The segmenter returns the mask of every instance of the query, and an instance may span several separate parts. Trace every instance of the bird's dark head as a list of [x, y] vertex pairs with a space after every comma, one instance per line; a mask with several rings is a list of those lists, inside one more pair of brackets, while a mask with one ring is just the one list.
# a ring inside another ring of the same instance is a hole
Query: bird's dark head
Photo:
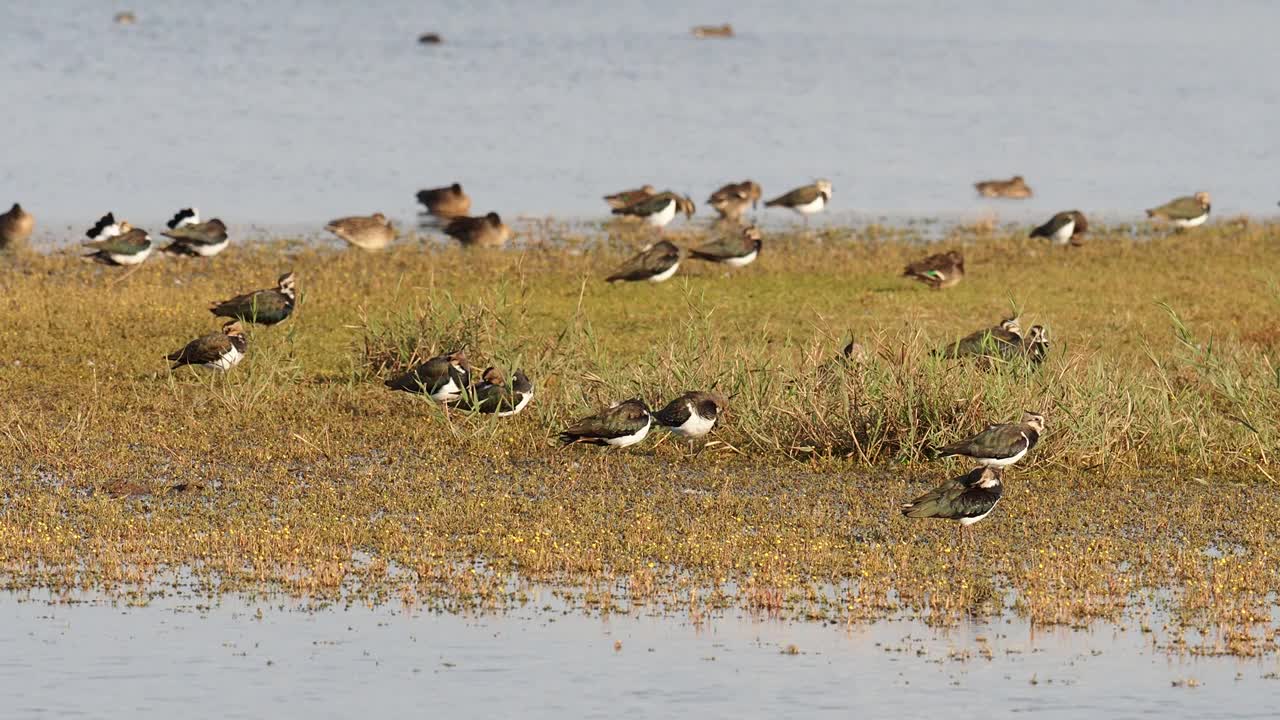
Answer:
[[1000, 327], [1001, 329], [1014, 334], [1021, 336], [1022, 332], [1019, 321], [1019, 317], [1015, 316], [1001, 320]]
[[516, 369], [513, 374], [513, 379], [512, 388], [517, 392], [527, 393], [533, 391], [533, 384], [522, 369]]
[[295, 295], [295, 275], [293, 271], [289, 271], [279, 277], [277, 283], [277, 288], [279, 292], [291, 298]]
[[502, 221], [500, 215], [496, 212], [488, 212], [485, 217], [488, 223], [494, 226], [501, 225]]
[[975, 483], [978, 487], [986, 489], [992, 488], [1000, 485], [1002, 480], [1002, 469], [991, 467], [983, 467], [980, 474]]
[[223, 325], [222, 332], [229, 337], [244, 337], [243, 327], [240, 321], [236, 320], [232, 320]]
[[449, 187], [453, 192], [459, 194], [463, 192], [462, 187], [459, 182], [455, 182]]
[[1046, 422], [1044, 416], [1038, 413], [1029, 411], [1025, 411], [1022, 417], [1022, 422], [1034, 429], [1038, 433], [1043, 433], [1046, 427]]
[[497, 367], [490, 366], [484, 370], [481, 377], [482, 381], [491, 385], [505, 385], [505, 378], [502, 372]]

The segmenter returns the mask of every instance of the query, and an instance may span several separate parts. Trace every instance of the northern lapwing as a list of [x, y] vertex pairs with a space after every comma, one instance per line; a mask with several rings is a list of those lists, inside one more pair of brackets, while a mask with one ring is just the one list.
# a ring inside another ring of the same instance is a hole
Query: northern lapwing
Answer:
[[980, 433], [959, 442], [932, 450], [932, 455], [936, 458], [958, 455], [970, 458], [985, 467], [1003, 468], [1018, 462], [1034, 447], [1045, 430], [1045, 419], [1040, 413], [1025, 412], [1018, 423], [995, 424], [990, 425]]
[[679, 212], [683, 212], [687, 217], [692, 217], [696, 210], [695, 206], [690, 198], [668, 191], [664, 192], [645, 198], [626, 206], [614, 209], [612, 214], [633, 216], [643, 219], [648, 225], [661, 229], [671, 222]]
[[394, 228], [382, 213], [378, 212], [370, 216], [356, 216], [340, 218], [329, 222], [324, 228], [349, 244], [364, 250], [370, 251], [383, 249], [392, 242], [396, 235]]
[[489, 367], [484, 372], [480, 383], [473, 387], [456, 405], [462, 409], [487, 414], [495, 414], [499, 417], [508, 417], [520, 413], [532, 399], [534, 394], [534, 385], [520, 368], [515, 370], [509, 383], [501, 371], [494, 367]]
[[229, 240], [226, 225], [217, 217], [201, 223], [198, 208], [185, 208], [178, 211], [167, 224], [168, 229], [161, 234], [174, 241], [163, 249], [164, 252], [189, 256], [208, 257], [215, 256], [228, 246]]
[[731, 267], [743, 267], [755, 261], [762, 247], [762, 233], [754, 226], [748, 226], [739, 233], [719, 238], [689, 250], [689, 257], [727, 265]]
[[445, 403], [460, 400], [469, 384], [471, 368], [462, 349], [454, 352], [434, 357], [403, 374], [384, 383], [389, 388], [406, 392], [426, 394], [434, 401]]
[[702, 25], [696, 26], [691, 29], [691, 34], [697, 38], [730, 38], [734, 37], [734, 31], [731, 24], [726, 23], [719, 25]]
[[167, 359], [174, 363], [171, 369], [176, 369], [184, 365], [200, 365], [210, 369], [225, 371], [238, 364], [243, 358], [247, 349], [247, 341], [240, 322], [234, 320], [225, 323], [221, 331], [208, 334], [191, 341], [181, 349], [168, 355]]
[[471, 200], [462, 187], [460, 183], [455, 182], [448, 186], [421, 190], [416, 194], [417, 199], [425, 208], [426, 212], [432, 215], [446, 219], [465, 216], [470, 212]]
[[661, 409], [652, 414], [658, 424], [670, 432], [691, 441], [691, 450], [693, 440], [707, 435], [714, 427], [727, 405], [725, 398], [718, 392], [689, 391], [674, 399]]
[[1022, 348], [1022, 353], [1032, 365], [1038, 365], [1042, 363], [1049, 353], [1050, 347], [1049, 335], [1047, 329], [1040, 325], [1033, 325], [1028, 331], [1027, 336], [1023, 339]]
[[133, 227], [126, 221], [116, 221], [112, 213], [107, 213], [85, 235], [90, 239], [83, 245], [93, 250], [84, 257], [105, 264], [122, 266], [137, 265], [145, 261], [150, 255], [155, 245], [146, 231]]
[[680, 261], [680, 251], [678, 247], [666, 240], [648, 245], [625, 263], [616, 271], [606, 278], [606, 282], [629, 281], [639, 281], [662, 282], [672, 277], [677, 271]]
[[904, 268], [903, 277], [909, 277], [925, 284], [934, 289], [946, 289], [954, 286], [962, 280], [965, 274], [964, 256], [957, 250], [952, 250], [947, 252], [934, 254], [908, 265]]
[[936, 518], [957, 521], [958, 541], [964, 528], [980, 521], [992, 512], [1002, 497], [1002, 469], [982, 466], [945, 482], [901, 507], [902, 515], [911, 518]]
[[604, 196], [604, 199], [609, 206], [614, 209], [623, 208], [650, 197], [657, 193], [653, 185], [646, 184], [641, 187], [622, 191]]
[[735, 223], [740, 222], [741, 217], [748, 207], [756, 208], [762, 196], [762, 189], [759, 184], [751, 180], [745, 180], [741, 182], [726, 184], [711, 195], [707, 202], [720, 216], [724, 220]]
[[1201, 191], [1191, 196], [1179, 197], [1163, 205], [1145, 211], [1149, 218], [1171, 222], [1175, 227], [1182, 229], [1194, 227], [1204, 224], [1208, 219], [1211, 208], [1211, 199], [1209, 193]]
[[0, 215], [0, 250], [12, 249], [25, 245], [33, 231], [35, 223], [34, 216], [23, 209], [19, 203], [14, 203], [11, 209], [5, 213]]
[[824, 179], [818, 179], [814, 183], [794, 189], [765, 203], [765, 207], [781, 207], [793, 210], [801, 215], [807, 224], [809, 215], [823, 211], [830, 202], [832, 194], [832, 183]]
[[1006, 180], [993, 179], [980, 181], [973, 184], [981, 197], [1015, 199], [1024, 199], [1032, 197], [1033, 191], [1021, 175], [1016, 175]]
[[296, 295], [295, 286], [295, 276], [292, 271], [279, 276], [276, 288], [263, 289], [239, 295], [224, 301], [211, 303], [209, 310], [216, 316], [236, 319], [269, 326], [281, 322], [289, 317], [294, 308]]
[[450, 221], [444, 229], [445, 233], [457, 240], [464, 246], [471, 247], [502, 247], [512, 235], [512, 231], [502, 220], [498, 213], [491, 212], [483, 216], [473, 217], [457, 217]]
[[976, 331], [936, 352], [935, 355], [951, 359], [972, 356], [982, 357], [991, 355], [1004, 356], [1006, 352], [1005, 347], [1020, 348], [1023, 340], [1023, 333], [1017, 317], [1005, 319], [995, 326]]
[[566, 445], [575, 444], [590, 444], [615, 447], [626, 447], [641, 442], [647, 435], [653, 422], [653, 418], [646, 404], [640, 399], [630, 399], [613, 405], [597, 414], [581, 419], [559, 434], [560, 441]]
[[1063, 246], [1067, 245], [1078, 246], [1082, 244], [1083, 236], [1087, 231], [1088, 227], [1087, 220], [1083, 213], [1077, 210], [1070, 210], [1057, 213], [1045, 223], [1033, 229], [1028, 237], [1034, 238], [1039, 237], [1048, 239], [1054, 245]]

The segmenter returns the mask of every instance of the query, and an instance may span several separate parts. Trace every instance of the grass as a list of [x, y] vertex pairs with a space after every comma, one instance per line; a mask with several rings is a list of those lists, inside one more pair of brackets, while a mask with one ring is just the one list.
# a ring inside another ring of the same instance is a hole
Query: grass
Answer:
[[[967, 227], [946, 241], [965, 252], [969, 277], [953, 290], [934, 292], [898, 277], [901, 267], [924, 252], [908, 230], [879, 227], [767, 234], [760, 262], [730, 274], [689, 260], [669, 283], [608, 286], [600, 279], [643, 240], [631, 231], [579, 236], [546, 222], [534, 230], [527, 249], [476, 253], [409, 242], [377, 255], [283, 240], [233, 248], [212, 261], [157, 259], [128, 276], [61, 255], [9, 258], [0, 273], [0, 468], [0, 577], [10, 588], [103, 589], [142, 601], [178, 568], [209, 592], [277, 590], [318, 599], [493, 608], [520, 601], [529, 583], [557, 583], [578, 590], [586, 607], [614, 613], [650, 603], [700, 616], [723, 607], [852, 621], [912, 611], [937, 622], [1013, 610], [1038, 622], [1080, 624], [1165, 604], [1194, 636], [1190, 651], [1253, 654], [1275, 651], [1280, 412], [1280, 288], [1274, 276], [1280, 226], [1228, 222], [1181, 234], [1101, 228], [1082, 249], [1053, 249], [1009, 231]], [[950, 524], [904, 520], [896, 506], [966, 466], [925, 460], [925, 448], [1018, 416], [1024, 408], [1044, 412], [1050, 426], [1040, 446], [1006, 477], [1006, 499], [974, 532], [979, 548], [961, 559]], [[556, 431], [602, 404], [639, 395], [655, 406], [682, 391], [714, 386], [734, 397], [715, 446], [691, 458], [684, 443], [654, 441], [621, 453], [556, 447]], [[445, 413], [422, 398], [388, 392], [379, 381], [418, 359], [465, 344], [477, 366], [524, 367], [538, 391], [526, 412], [508, 420]], [[218, 326], [206, 303], [271, 283], [285, 269], [296, 270], [301, 296], [294, 317], [277, 327], [252, 329], [247, 360], [225, 376], [167, 368], [162, 355]], [[993, 371], [933, 357], [930, 351], [1014, 312], [1049, 328], [1055, 346], [1044, 366]], [[851, 336], [868, 350], [859, 364], [836, 360]], [[702, 231], [675, 232], [677, 244], [699, 242]]]

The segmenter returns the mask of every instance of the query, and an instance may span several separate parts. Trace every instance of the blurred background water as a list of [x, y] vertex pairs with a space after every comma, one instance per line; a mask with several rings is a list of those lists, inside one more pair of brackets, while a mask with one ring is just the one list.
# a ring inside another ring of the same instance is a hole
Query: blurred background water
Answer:
[[[60, 222], [81, 230], [109, 208], [139, 224], [160, 222], [181, 205], [194, 204], [233, 223], [320, 224], [333, 216], [378, 211], [403, 219], [414, 216], [416, 189], [460, 180], [474, 197], [474, 211], [584, 219], [606, 214], [599, 195], [645, 182], [690, 193], [699, 202], [723, 182], [752, 177], [771, 195], [822, 176], [834, 181], [833, 217], [966, 215], [997, 209], [1003, 219], [1035, 219], [1066, 206], [1121, 218], [1138, 218], [1143, 208], [1201, 189], [1214, 194], [1216, 214], [1275, 212], [1280, 50], [1280, 4], [1263, 0], [1219, 4], [1164, 1], [1040, 3], [980, 0], [965, 3], [815, 0], [797, 3], [680, 1], [605, 6], [583, 0], [479, 0], [475, 2], [240, 0], [206, 3], [138, 0], [127, 6], [65, 0], [53, 3], [0, 3], [0, 89], [8, 107], [0, 156], [0, 204], [20, 199], [49, 228]], [[1025, 174], [1038, 197], [1022, 203], [979, 200], [972, 181]], [[691, 25], [732, 22], [734, 39], [695, 39]], [[138, 15], [135, 25], [115, 25], [111, 15], [127, 7]], [[443, 45], [421, 46], [415, 39], [426, 30], [443, 34]]]

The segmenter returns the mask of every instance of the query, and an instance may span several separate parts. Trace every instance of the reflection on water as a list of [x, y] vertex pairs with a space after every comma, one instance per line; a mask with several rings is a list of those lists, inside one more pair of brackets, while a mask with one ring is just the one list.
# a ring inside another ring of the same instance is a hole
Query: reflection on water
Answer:
[[[193, 203], [236, 226], [253, 222], [321, 224], [332, 217], [380, 210], [403, 221], [413, 216], [415, 190], [459, 179], [468, 187], [478, 212], [579, 217], [604, 215], [601, 194], [647, 182], [689, 193], [699, 202], [724, 181], [755, 178], [770, 196], [821, 175], [835, 181], [834, 213], [972, 214], [997, 207], [1003, 217], [1034, 218], [1069, 206], [1138, 219], [1143, 208], [1195, 190], [1212, 190], [1217, 214], [1275, 212], [1275, 169], [1280, 157], [1271, 121], [1277, 116], [1280, 4], [1268, 2], [1202, 3], [1129, 2], [1013, 3], [997, 0], [962, 3], [812, 1], [804, 4], [657, 0], [602, 9], [586, 0], [493, 0], [445, 5], [407, 0], [330, 2], [133, 2], [137, 24], [114, 25], [112, 8], [90, 0], [1, 4], [0, 92], [7, 100], [5, 152], [0, 157], [0, 203], [19, 199], [52, 229], [113, 209], [141, 225], [155, 227], [178, 207]], [[1026, 202], [979, 201], [972, 181], [1025, 174], [1037, 195]], [[688, 31], [694, 24], [733, 22], [735, 39], [697, 40]], [[440, 46], [415, 42], [427, 30], [443, 34]]]
[[1278, 660], [1175, 659], [1151, 647], [1153, 637], [1134, 629], [1034, 631], [1023, 621], [971, 624], [940, 631], [915, 622], [891, 621], [859, 626], [782, 622], [732, 615], [699, 623], [638, 614], [595, 617], [560, 610], [551, 593], [542, 593], [519, 612], [479, 617], [356, 607], [303, 611], [284, 601], [248, 603], [229, 597], [206, 606], [198, 600], [161, 600], [143, 608], [96, 603], [57, 605], [8, 594], [0, 596], [0, 689], [7, 711], [18, 717], [140, 718], [180, 712], [206, 717], [401, 717], [443, 708], [456, 717], [655, 717], [696, 708], [698, 717], [815, 716], [850, 717], [1000, 717], [1016, 711], [1061, 718], [1137, 716], [1158, 712], [1167, 718], [1272, 717], [1280, 692]]

